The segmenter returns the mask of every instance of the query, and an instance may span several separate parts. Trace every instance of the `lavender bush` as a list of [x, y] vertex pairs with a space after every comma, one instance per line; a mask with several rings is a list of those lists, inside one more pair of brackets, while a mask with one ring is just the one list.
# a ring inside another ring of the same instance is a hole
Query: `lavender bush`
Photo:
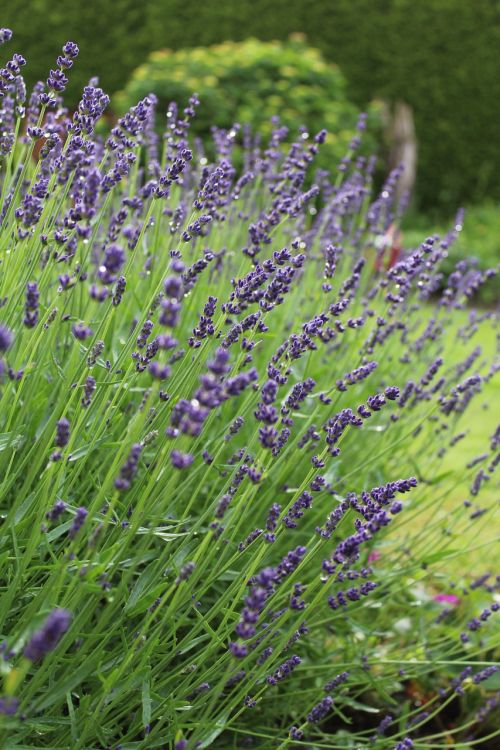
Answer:
[[393, 204], [399, 170], [390, 175], [379, 196], [372, 199], [372, 162], [357, 156], [358, 136], [332, 178], [313, 164], [326, 135], [301, 132], [292, 146], [278, 121], [265, 148], [246, 143], [244, 170], [237, 172], [230, 161], [236, 132], [215, 132], [215, 164], [193, 154], [187, 134], [198, 103], [194, 95], [183, 112], [170, 105], [162, 141], [154, 134], [155, 97], [140, 100], [103, 138], [95, 134], [109, 99], [93, 80], [72, 117], [60, 99], [79, 49], [68, 42], [45, 83], [40, 83], [25, 102], [21, 55], [12, 55], [0, 72], [1, 118], [0, 347], [1, 663], [0, 744], [9, 748], [134, 748], [256, 747], [375, 748], [494, 747], [499, 698], [495, 661], [499, 645], [500, 584], [490, 543], [497, 505], [493, 490], [500, 431], [484, 431], [465, 455], [469, 427], [493, 387], [492, 345], [482, 352], [477, 340], [493, 335], [494, 316], [465, 311], [466, 303], [489, 275], [459, 263], [435, 307], [428, 300], [440, 283], [440, 266], [459, 229], [460, 216], [447, 237], [430, 237], [388, 269], [383, 237], [403, 207]]

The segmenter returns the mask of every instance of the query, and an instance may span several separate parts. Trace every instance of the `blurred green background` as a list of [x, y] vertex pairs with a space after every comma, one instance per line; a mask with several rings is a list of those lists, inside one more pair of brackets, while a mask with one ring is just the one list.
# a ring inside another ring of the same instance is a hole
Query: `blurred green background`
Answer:
[[[182, 99], [193, 84], [202, 96], [201, 118], [221, 126], [227, 125], [229, 91], [241, 92], [235, 105], [239, 118], [266, 125], [274, 105], [276, 114], [297, 122], [297, 112], [321, 128], [321, 121], [334, 132], [329, 145], [337, 138], [332, 153], [335, 157], [350, 135], [357, 110], [368, 109], [376, 116], [381, 101], [385, 103], [385, 114], [372, 129], [384, 164], [391, 146], [387, 139], [387, 118], [398, 101], [408, 105], [413, 116], [418, 158], [411, 210], [406, 222], [405, 243], [413, 237], [411, 230], [428, 231], [445, 225], [459, 205], [475, 206], [458, 249], [461, 255], [480, 253], [482, 266], [500, 259], [500, 222], [496, 203], [500, 198], [500, 0], [261, 0], [148, 0], [142, 4], [134, 0], [26, 0], [4, 0], [0, 8], [0, 25], [14, 29], [15, 38], [8, 48], [22, 52], [29, 61], [24, 71], [29, 85], [46, 76], [64, 40], [74, 39], [82, 52], [70, 75], [67, 103], [74, 106], [83, 85], [96, 74], [105, 90], [112, 95], [115, 111], [132, 102], [135, 95], [145, 94], [150, 82], [163, 103], [173, 94]], [[198, 50], [172, 58], [167, 54], [148, 56], [158, 50], [186, 50], [233, 40], [285, 40], [296, 32], [305, 35], [308, 43], [322, 54], [303, 51], [291, 62], [285, 50], [272, 66], [269, 52], [226, 46], [215, 57]], [[320, 71], [323, 60], [339, 66]], [[280, 84], [276, 68], [284, 73]], [[491, 286], [486, 302], [492, 300]], [[303, 67], [296, 61], [303, 56]]]

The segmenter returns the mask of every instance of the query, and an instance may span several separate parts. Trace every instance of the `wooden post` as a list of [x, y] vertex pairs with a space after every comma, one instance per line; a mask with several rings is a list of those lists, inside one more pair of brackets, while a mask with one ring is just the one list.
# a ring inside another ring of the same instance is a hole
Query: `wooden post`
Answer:
[[417, 163], [417, 143], [414, 124], [413, 112], [410, 106], [401, 101], [397, 101], [391, 114], [388, 119], [387, 136], [389, 147], [388, 168], [392, 169], [403, 163], [404, 170], [396, 189], [397, 202], [401, 199], [404, 194], [412, 194], [415, 183]]

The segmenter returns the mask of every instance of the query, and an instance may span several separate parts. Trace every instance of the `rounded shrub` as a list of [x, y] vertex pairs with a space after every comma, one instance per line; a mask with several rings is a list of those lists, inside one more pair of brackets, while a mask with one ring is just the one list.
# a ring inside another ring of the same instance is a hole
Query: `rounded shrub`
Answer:
[[[299, 124], [314, 133], [324, 128], [329, 132], [322, 154], [321, 166], [333, 169], [342, 158], [354, 133], [360, 110], [347, 99], [345, 78], [338, 67], [325, 61], [320, 52], [308, 46], [303, 35], [292, 35], [286, 42], [261, 42], [253, 38], [242, 42], [227, 42], [206, 48], [183, 49], [175, 52], [165, 49], [151, 53], [145, 63], [136, 68], [127, 86], [114, 98], [114, 108], [121, 113], [150, 93], [154, 93], [159, 99], [158, 111], [163, 119], [169, 103], [174, 101], [184, 105], [195, 90], [199, 96], [201, 104], [193, 129], [194, 134], [202, 137], [209, 136], [214, 127], [229, 129], [237, 122], [256, 128], [264, 139], [272, 132], [274, 115], [279, 111], [281, 124], [295, 130]], [[370, 109], [370, 119], [373, 126], [377, 123], [377, 108], [373, 104]]]

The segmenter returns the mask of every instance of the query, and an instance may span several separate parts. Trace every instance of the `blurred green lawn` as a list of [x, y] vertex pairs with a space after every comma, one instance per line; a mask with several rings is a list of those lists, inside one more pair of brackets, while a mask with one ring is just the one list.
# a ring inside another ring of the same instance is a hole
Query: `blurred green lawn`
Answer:
[[[427, 503], [413, 516], [417, 507], [408, 509], [412, 512], [411, 528], [413, 534], [441, 519], [445, 528], [453, 510], [459, 509], [460, 523], [452, 530], [453, 548], [458, 548], [464, 553], [445, 562], [442, 569], [450, 572], [480, 575], [490, 568], [495, 575], [500, 567], [500, 506], [498, 500], [500, 496], [498, 473], [491, 475], [490, 481], [485, 484], [476, 498], [471, 496], [470, 489], [474, 476], [481, 467], [487, 468], [492, 456], [467, 472], [467, 476], [460, 480], [446, 498], [439, 498], [446, 483], [455, 484], [454, 475], [460, 475], [469, 461], [489, 451], [491, 437], [500, 421], [500, 373], [496, 373], [473, 400], [460, 420], [458, 431], [467, 432], [467, 436], [445, 455], [437, 468], [437, 473], [444, 476], [442, 482], [435, 485], [437, 502]], [[484, 355], [495, 351], [498, 327], [498, 319], [496, 327], [492, 324], [481, 325], [467, 346], [461, 341], [447, 339], [445, 345], [448, 350], [457, 346], [462, 349], [464, 358], [476, 347], [480, 346]], [[476, 520], [470, 520], [470, 515], [477, 507], [488, 508], [488, 512]], [[465, 324], [471, 311], [455, 311]], [[465, 500], [473, 500], [473, 506], [467, 509], [462, 506]], [[482, 549], [473, 549], [488, 542], [492, 542]], [[443, 356], [446, 363], [446, 348]], [[478, 310], [478, 315], [485, 311]], [[476, 362], [481, 363], [481, 356]]]
[[[472, 553], [467, 563], [475, 569], [484, 568], [486, 555], [489, 564], [500, 566], [499, 514], [500, 483], [495, 473], [476, 498], [470, 496], [470, 487], [474, 476], [480, 467], [489, 465], [487, 460], [468, 472], [468, 479], [458, 482], [448, 497], [430, 512], [426, 508], [415, 521], [420, 527], [429, 522], [431, 518], [446, 517], [448, 513], [468, 499], [474, 501], [474, 508], [489, 506], [490, 510], [481, 518], [469, 524], [463, 535], [463, 545], [465, 549], [476, 546], [484, 540], [497, 539], [496, 543], [484, 550]], [[467, 437], [445, 455], [439, 468], [439, 473], [461, 472], [470, 460], [488, 451], [491, 436], [500, 422], [500, 373], [497, 373], [484, 387], [482, 392], [475, 398], [461, 420], [460, 431], [467, 431]], [[466, 209], [462, 228], [457, 239], [451, 247], [447, 268], [449, 272], [459, 259], [474, 257], [478, 259], [479, 268], [484, 269], [496, 266], [500, 261], [500, 207], [491, 201]], [[454, 225], [454, 217], [450, 216], [449, 221], [434, 221], [428, 217], [409, 213], [403, 224], [403, 243], [406, 248], [417, 247], [424, 237], [436, 233], [442, 236]], [[497, 317], [496, 327], [492, 324], [481, 325], [467, 346], [461, 341], [447, 339], [445, 345], [449, 351], [454, 347], [461, 347], [464, 357], [479, 345], [485, 355], [499, 353], [496, 337], [500, 337], [500, 323]], [[493, 310], [500, 300], [500, 276], [496, 276], [483, 288], [476, 302], [487, 307], [478, 307], [477, 312], [480, 316], [486, 309]], [[466, 324], [471, 309], [453, 313]], [[464, 558], [456, 558], [457, 567], [464, 564]]]
[[[482, 392], [472, 404], [462, 420], [463, 429], [468, 429], [469, 433], [466, 439], [457, 444], [453, 457], [445, 458], [444, 465], [448, 468], [453, 468], [453, 464], [457, 463], [459, 459], [465, 464], [473, 456], [479, 455], [487, 450], [489, 446], [489, 438], [493, 433], [500, 420], [500, 373], [498, 373], [485, 384]], [[497, 332], [492, 325], [480, 326], [470, 343], [470, 347], [464, 347], [463, 343], [451, 340], [446, 340], [446, 345], [450, 347], [463, 347], [465, 356], [469, 349], [480, 346], [484, 354], [494, 355], [496, 347], [496, 340]], [[469, 312], [464, 310], [461, 315], [465, 324]], [[485, 312], [478, 309], [478, 314]], [[494, 484], [493, 479], [489, 484]]]

